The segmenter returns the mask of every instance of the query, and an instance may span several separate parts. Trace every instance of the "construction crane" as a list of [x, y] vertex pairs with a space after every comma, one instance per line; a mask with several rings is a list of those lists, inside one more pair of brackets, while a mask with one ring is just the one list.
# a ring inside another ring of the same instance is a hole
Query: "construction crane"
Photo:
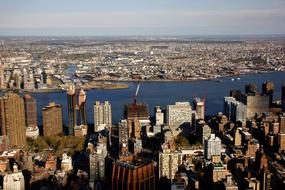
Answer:
[[136, 92], [134, 96], [134, 103], [136, 106], [137, 101], [137, 97], [140, 87], [140, 83], [139, 83], [136, 89]]

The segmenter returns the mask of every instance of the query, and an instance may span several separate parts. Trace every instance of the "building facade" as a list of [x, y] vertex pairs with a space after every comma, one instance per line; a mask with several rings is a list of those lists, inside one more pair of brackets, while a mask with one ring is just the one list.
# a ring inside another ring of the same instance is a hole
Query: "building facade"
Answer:
[[175, 177], [176, 172], [178, 171], [178, 167], [182, 164], [182, 156], [181, 152], [177, 151], [164, 150], [163, 152], [159, 153], [159, 178], [165, 177], [168, 179], [173, 180]]
[[61, 105], [57, 104], [56, 104], [53, 102], [52, 102], [47, 106], [42, 109], [43, 125], [43, 135], [46, 136], [50, 136], [57, 135], [63, 131], [62, 126], [62, 109]]
[[167, 108], [167, 125], [171, 128], [174, 133], [174, 135], [178, 135], [179, 134], [182, 127], [185, 128], [189, 128], [190, 130], [192, 118], [192, 110], [191, 106], [189, 102], [177, 102], [173, 105], [168, 105]]
[[197, 124], [196, 131], [196, 135], [199, 141], [203, 144], [204, 144], [205, 140], [206, 139], [210, 138], [211, 134], [211, 128], [204, 122], [206, 121], [200, 120]]
[[103, 127], [100, 126], [103, 126], [109, 128], [113, 127], [112, 126], [112, 116], [111, 105], [108, 100], [103, 103], [98, 102], [100, 101], [96, 101], [94, 107], [94, 128], [95, 132], [102, 130]]
[[239, 121], [243, 123], [245, 123], [247, 118], [247, 106], [244, 104], [238, 101], [233, 97], [225, 97], [224, 100], [224, 112], [227, 117], [232, 121]]
[[220, 155], [221, 153], [221, 139], [215, 136], [215, 134], [211, 134], [210, 138], [209, 139], [205, 139], [204, 150], [204, 154], [206, 159], [209, 160], [213, 157], [212, 156]]

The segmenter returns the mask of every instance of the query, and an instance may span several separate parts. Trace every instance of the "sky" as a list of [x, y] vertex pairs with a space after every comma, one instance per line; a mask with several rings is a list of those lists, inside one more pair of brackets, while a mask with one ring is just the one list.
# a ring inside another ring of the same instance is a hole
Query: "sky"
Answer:
[[285, 34], [285, 0], [0, 0], [0, 35], [47, 36], [116, 36], [143, 35], [241, 35], [268, 34], [272, 35], [279, 34]]

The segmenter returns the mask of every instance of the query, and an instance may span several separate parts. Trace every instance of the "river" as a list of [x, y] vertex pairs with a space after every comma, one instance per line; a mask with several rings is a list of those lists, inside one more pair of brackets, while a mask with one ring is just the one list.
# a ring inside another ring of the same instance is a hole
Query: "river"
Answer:
[[[232, 89], [238, 89], [244, 91], [245, 84], [250, 83], [255, 83], [258, 85], [258, 89], [261, 91], [262, 82], [269, 81], [273, 82], [275, 86], [274, 95], [274, 99], [280, 99], [281, 95], [281, 85], [285, 83], [285, 72], [275, 72], [273, 73], [251, 74], [239, 76], [240, 80], [235, 79], [233, 82], [230, 77], [220, 79], [220, 82], [208, 80], [204, 80], [183, 82], [142, 82], [140, 88], [137, 100], [148, 104], [149, 110], [153, 115], [155, 106], [159, 105], [165, 108], [167, 104], [172, 104], [176, 101], [192, 101], [194, 97], [205, 97], [206, 101], [206, 115], [212, 115], [223, 110], [223, 97], [229, 95], [229, 91]], [[88, 123], [93, 123], [94, 121], [93, 105], [96, 100], [102, 101], [109, 100], [112, 107], [112, 113], [113, 123], [115, 124], [122, 118], [123, 112], [123, 107], [126, 103], [131, 102], [136, 89], [137, 83], [135, 82], [128, 82], [129, 87], [128, 89], [108, 90], [103, 90], [95, 89], [87, 91], [87, 117]], [[37, 99], [38, 120], [40, 126], [42, 123], [41, 109], [50, 102], [53, 101], [63, 106], [63, 121], [66, 126], [67, 122], [67, 98], [65, 92], [52, 92], [48, 93], [32, 93], [32, 96]]]

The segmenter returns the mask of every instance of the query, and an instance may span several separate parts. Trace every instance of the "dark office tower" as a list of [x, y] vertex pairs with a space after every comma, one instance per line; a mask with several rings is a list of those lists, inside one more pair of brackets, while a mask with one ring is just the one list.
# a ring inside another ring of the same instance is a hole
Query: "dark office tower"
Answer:
[[27, 127], [32, 126], [37, 126], [37, 110], [36, 101], [31, 95], [27, 94], [25, 94], [23, 98], [24, 98], [24, 102], [25, 112], [26, 125]]
[[43, 125], [43, 135], [46, 136], [51, 136], [60, 134], [63, 130], [62, 129], [62, 109], [61, 105], [57, 104], [53, 103], [55, 102], [50, 102], [48, 106], [46, 106], [42, 109]]
[[78, 96], [78, 123], [80, 125], [87, 125], [86, 107], [86, 92], [82, 89], [81, 89]]
[[15, 93], [8, 93], [3, 96], [0, 97], [0, 120], [1, 136], [5, 136], [6, 134], [8, 137], [9, 143], [9, 147], [18, 146], [22, 146], [22, 147], [26, 144], [25, 125], [25, 116], [24, 101], [22, 97]]
[[269, 106], [272, 107], [273, 102], [273, 98], [274, 84], [271, 82], [264, 82], [262, 85], [262, 94], [265, 95], [269, 96]]
[[112, 190], [154, 190], [155, 188], [155, 176], [154, 165], [153, 161], [146, 161], [141, 159], [137, 159], [132, 157], [129, 157], [125, 160], [118, 160], [113, 162], [112, 177]]
[[285, 112], [285, 84], [283, 84], [282, 87], [281, 92], [282, 90], [281, 104], [282, 102], [282, 111]]
[[234, 90], [236, 89], [230, 91], [230, 96], [233, 97], [238, 101], [240, 100], [241, 94], [242, 94], [240, 90]]
[[257, 93], [257, 85], [252, 83], [251, 84], [247, 84], [245, 87], [245, 93], [248, 94], [253, 94], [253, 95]]
[[67, 91], [68, 108], [68, 135], [74, 135], [74, 129], [76, 125], [76, 116], [77, 112], [76, 107], [76, 91], [74, 86], [72, 84]]

